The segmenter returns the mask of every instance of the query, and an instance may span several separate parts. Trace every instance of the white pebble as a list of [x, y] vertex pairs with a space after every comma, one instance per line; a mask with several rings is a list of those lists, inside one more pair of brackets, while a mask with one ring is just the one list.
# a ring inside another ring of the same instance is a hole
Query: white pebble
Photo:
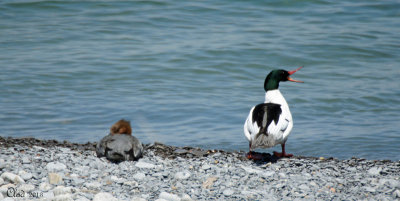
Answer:
[[134, 179], [137, 180], [142, 180], [147, 176], [143, 173], [139, 172], [140, 173], [137, 173], [134, 175], [133, 176]]
[[157, 167], [153, 164], [140, 161], [138, 161], [135, 165], [136, 167], [141, 168], [154, 168]]
[[175, 178], [180, 180], [184, 180], [189, 178], [191, 175], [192, 174], [188, 171], [184, 171], [182, 172], [178, 172], [175, 174]]
[[382, 170], [382, 168], [378, 167], [372, 167], [372, 168], [368, 170], [368, 173], [372, 175], [379, 175]]
[[19, 186], [18, 189], [19, 190], [24, 191], [25, 193], [33, 191], [35, 188], [35, 186], [31, 184], [23, 184]]
[[46, 169], [50, 172], [58, 172], [63, 171], [67, 168], [66, 165], [62, 164], [64, 163], [55, 162], [51, 162], [46, 165]]
[[14, 183], [14, 184], [25, 183], [25, 181], [19, 176], [9, 172], [6, 172], [2, 174], [1, 177], [4, 181], [6, 181]]
[[73, 201], [72, 195], [70, 194], [63, 194], [61, 195], [56, 196], [51, 200], [54, 201]]
[[51, 188], [52, 190], [52, 185], [46, 182], [44, 182], [40, 184], [39, 187], [40, 190], [45, 192], [50, 190]]
[[166, 192], [162, 192], [159, 196], [159, 199], [163, 199], [169, 201], [181, 201], [181, 199], [178, 195], [172, 194]]
[[94, 196], [93, 201], [117, 201], [119, 200], [115, 198], [115, 196], [114, 198], [112, 194], [104, 192], [99, 192], [101, 193], [98, 193]]
[[226, 196], [230, 196], [235, 192], [233, 190], [229, 189], [225, 189], [223, 192], [224, 195]]
[[85, 183], [85, 185], [88, 189], [93, 190], [98, 190], [101, 186], [102, 185], [98, 182], [87, 182], [89, 183]]
[[73, 191], [71, 191], [71, 187], [57, 186], [57, 187], [53, 189], [53, 192], [55, 196], [61, 195], [64, 194], [69, 194]]

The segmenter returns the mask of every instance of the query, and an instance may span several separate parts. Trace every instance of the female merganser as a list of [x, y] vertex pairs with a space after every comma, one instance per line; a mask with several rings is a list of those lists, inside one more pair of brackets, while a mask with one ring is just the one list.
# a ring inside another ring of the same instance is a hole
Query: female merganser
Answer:
[[291, 75], [302, 68], [301, 66], [297, 69], [292, 71], [280, 70], [274, 70], [269, 73], [265, 79], [264, 88], [266, 92], [265, 97], [265, 102], [255, 106], [251, 109], [244, 126], [244, 133], [249, 142], [249, 153], [246, 155], [248, 159], [261, 159], [252, 150], [256, 148], [269, 148], [281, 143], [282, 153], [274, 152], [274, 155], [278, 157], [290, 157], [294, 155], [285, 153], [285, 143], [293, 127], [293, 122], [291, 113], [288, 104], [278, 88], [280, 80], [281, 81], [303, 82], [301, 81], [295, 80], [289, 77]]

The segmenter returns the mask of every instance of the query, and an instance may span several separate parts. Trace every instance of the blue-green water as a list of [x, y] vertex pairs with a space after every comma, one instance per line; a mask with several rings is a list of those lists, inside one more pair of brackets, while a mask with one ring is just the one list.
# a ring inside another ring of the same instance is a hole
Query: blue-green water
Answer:
[[[122, 117], [131, 121], [135, 135], [145, 143], [157, 141], [180, 146], [196, 146], [204, 148], [247, 151], [248, 143], [243, 134], [243, 124], [252, 106], [264, 101], [263, 82], [268, 72], [276, 67], [291, 70], [303, 65], [303, 69], [291, 77], [306, 83], [281, 83], [280, 88], [290, 106], [294, 120], [294, 128], [287, 143], [287, 152], [297, 155], [349, 158], [353, 156], [374, 159], [400, 160], [400, 2], [396, 0], [379, 1], [287, 0], [261, 1], [185, 1], [163, 0], [158, 1], [44, 0], [1, 0], [0, 8], [0, 135], [16, 137], [30, 136], [45, 139], [68, 140], [74, 142], [97, 141], [108, 133], [109, 127]], [[278, 147], [266, 151], [279, 150]]]

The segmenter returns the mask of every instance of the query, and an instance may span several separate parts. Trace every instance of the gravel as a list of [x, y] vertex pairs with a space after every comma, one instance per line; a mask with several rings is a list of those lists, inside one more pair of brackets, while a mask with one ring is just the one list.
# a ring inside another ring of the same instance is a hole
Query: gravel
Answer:
[[143, 157], [136, 161], [126, 161], [118, 163], [113, 163], [103, 158], [96, 157], [95, 151], [96, 143], [90, 143], [82, 144], [25, 138], [21, 139], [0, 137], [0, 200], [146, 200], [175, 200], [179, 201], [202, 200], [359, 200], [400, 200], [400, 161], [376, 160], [370, 160], [355, 158], [340, 160], [333, 158], [304, 157], [298, 156], [287, 159], [278, 159], [271, 156], [265, 161], [255, 162], [247, 160], [244, 152], [227, 152], [219, 150], [206, 150], [190, 147], [175, 147], [157, 143], [146, 145]]

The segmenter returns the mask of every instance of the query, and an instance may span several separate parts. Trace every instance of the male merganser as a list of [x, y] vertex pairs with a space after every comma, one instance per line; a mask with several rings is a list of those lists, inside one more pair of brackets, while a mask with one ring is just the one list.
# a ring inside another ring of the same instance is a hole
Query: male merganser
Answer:
[[280, 70], [274, 70], [269, 73], [265, 79], [264, 88], [266, 92], [265, 97], [265, 102], [257, 105], [251, 109], [244, 126], [244, 133], [249, 142], [249, 153], [246, 155], [248, 159], [253, 159], [258, 160], [262, 158], [251, 151], [256, 148], [269, 148], [281, 143], [282, 153], [274, 152], [274, 155], [278, 157], [290, 157], [294, 155], [285, 153], [285, 143], [293, 127], [293, 123], [292, 116], [287, 103], [285, 99], [279, 90], [279, 82], [283, 81], [302, 82], [288, 77], [302, 68], [301, 66], [297, 69], [292, 71]]

